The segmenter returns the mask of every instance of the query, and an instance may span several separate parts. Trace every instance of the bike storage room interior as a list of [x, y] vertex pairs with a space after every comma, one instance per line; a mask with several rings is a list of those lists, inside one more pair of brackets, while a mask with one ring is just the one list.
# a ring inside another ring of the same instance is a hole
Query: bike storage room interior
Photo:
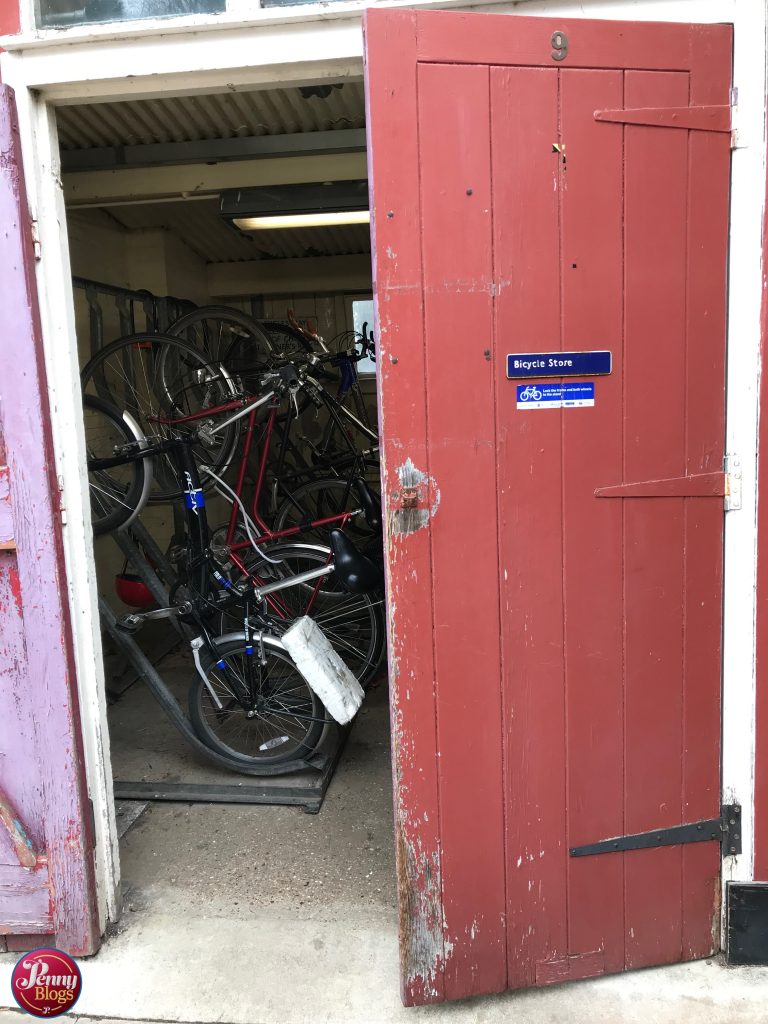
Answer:
[[[125, 921], [147, 909], [172, 913], [203, 905], [212, 916], [271, 913], [312, 920], [336, 900], [363, 924], [396, 916], [379, 499], [375, 361], [362, 81], [346, 80], [302, 87], [60, 107], [57, 112], [82, 379], [112, 764], [120, 845]], [[342, 655], [341, 711], [333, 712], [333, 694], [322, 704], [280, 637], [303, 614], [322, 626], [324, 638], [304, 637], [304, 655], [320, 642], [321, 658]]]

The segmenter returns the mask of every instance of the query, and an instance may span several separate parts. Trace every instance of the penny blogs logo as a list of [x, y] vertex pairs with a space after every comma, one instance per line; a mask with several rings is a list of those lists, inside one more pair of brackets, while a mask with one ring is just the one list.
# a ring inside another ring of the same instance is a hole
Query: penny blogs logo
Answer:
[[80, 970], [74, 960], [61, 950], [46, 948], [35, 950], [26, 954], [16, 964], [11, 979], [11, 988], [17, 1003], [24, 1010], [37, 1017], [55, 1017], [69, 1010], [79, 997], [82, 983]]

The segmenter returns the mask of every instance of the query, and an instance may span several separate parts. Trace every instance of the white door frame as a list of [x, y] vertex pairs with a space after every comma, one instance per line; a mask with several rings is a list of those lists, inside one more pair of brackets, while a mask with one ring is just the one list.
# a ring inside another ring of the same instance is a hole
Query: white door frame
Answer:
[[[362, 74], [361, 3], [331, 5], [320, 12], [286, 8], [257, 11], [248, 23], [226, 18], [193, 26], [161, 22], [68, 30], [3, 40], [2, 77], [16, 92], [31, 214], [37, 222], [40, 244], [37, 273], [57, 468], [66, 520], [64, 538], [90, 794], [95, 808], [100, 915], [103, 926], [119, 914], [119, 870], [92, 539], [86, 525], [88, 507], [72, 287], [54, 105], [145, 98], [238, 88], [283, 87]], [[733, 22], [735, 35], [736, 137], [732, 169], [727, 417], [727, 450], [741, 455], [743, 474], [743, 508], [726, 516], [723, 717], [723, 787], [726, 798], [742, 803], [743, 855], [723, 861], [724, 879], [752, 879], [754, 824], [756, 479], [763, 210], [766, 184], [765, 139], [766, 18], [764, 5], [748, 5], [736, 0], [532, 0], [512, 6], [488, 2], [477, 9], [521, 14], [665, 21]], [[407, 6], [469, 8], [475, 5], [450, 0], [428, 1]]]

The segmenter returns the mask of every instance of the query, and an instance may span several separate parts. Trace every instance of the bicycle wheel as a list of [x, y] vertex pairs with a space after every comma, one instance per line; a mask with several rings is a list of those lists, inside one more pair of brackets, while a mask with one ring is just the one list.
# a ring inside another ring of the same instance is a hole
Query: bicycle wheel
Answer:
[[[304, 524], [359, 509], [360, 502], [351, 481], [340, 478], [328, 477], [310, 481], [296, 488], [280, 506], [275, 517], [273, 529], [277, 532], [293, 527], [300, 527], [302, 538], [321, 544], [327, 537], [329, 526], [317, 527], [304, 526]], [[349, 520], [343, 530], [359, 545], [372, 541], [377, 534], [367, 524], [364, 515], [360, 514]]]
[[[145, 460], [139, 459], [106, 469], [88, 469], [92, 526], [95, 535], [102, 535], [118, 528], [129, 521], [137, 511], [144, 489], [146, 475]], [[140, 438], [131, 429], [118, 410], [108, 403], [92, 395], [85, 395], [83, 406], [86, 452], [88, 461], [113, 458], [122, 447], [139, 444]]]
[[269, 335], [273, 350], [282, 358], [290, 358], [297, 354], [303, 355], [314, 352], [315, 348], [311, 341], [301, 331], [296, 329], [288, 321], [270, 320], [262, 320], [258, 323]]
[[[279, 635], [287, 629], [297, 617], [308, 614], [317, 622], [334, 648], [364, 687], [373, 678], [381, 662], [384, 646], [383, 598], [381, 594], [350, 594], [345, 591], [332, 573], [318, 585], [316, 580], [295, 585], [273, 593], [266, 613], [273, 631]], [[264, 583], [287, 579], [298, 574], [328, 564], [330, 550], [322, 545], [282, 543], [268, 548], [263, 555], [253, 550], [244, 561], [251, 573]]]
[[265, 643], [263, 647], [263, 665], [258, 637], [253, 637], [253, 653], [247, 653], [244, 638], [217, 645], [217, 658], [208, 651], [200, 658], [207, 683], [196, 673], [189, 692], [189, 709], [191, 722], [200, 739], [213, 749], [241, 763], [252, 765], [273, 765], [310, 756], [320, 740], [327, 718], [324, 706], [300, 674], [287, 652]]
[[[192, 448], [198, 463], [209, 465], [219, 476], [227, 469], [237, 444], [238, 421], [216, 434], [209, 433], [218, 421], [214, 409], [236, 398], [236, 389], [226, 371], [218, 364], [209, 362], [201, 352], [178, 338], [159, 334], [136, 334], [115, 341], [98, 352], [85, 366], [81, 375], [83, 391], [109, 401], [118, 408], [130, 412], [147, 438], [169, 437], [179, 425], [191, 432], [195, 439]], [[183, 494], [183, 486], [178, 479], [170, 456], [164, 455], [154, 458], [154, 478], [150, 500], [157, 502], [173, 500]], [[189, 416], [200, 417], [183, 423]]]
[[[255, 378], [266, 368], [283, 364], [297, 357], [302, 357], [314, 351], [312, 344], [301, 332], [297, 331], [288, 324], [284, 324], [274, 321], [252, 321], [254, 327], [258, 328], [268, 340], [269, 354], [266, 364], [262, 361], [254, 358], [252, 338], [244, 334], [233, 335], [229, 344], [223, 351], [222, 358], [225, 363], [238, 378], [251, 385], [251, 389], [255, 390]], [[303, 408], [309, 403], [304, 399]]]
[[201, 307], [181, 317], [169, 327], [168, 334], [184, 339], [205, 355], [211, 362], [224, 362], [230, 372], [244, 381], [249, 380], [268, 369], [275, 357], [270, 335], [251, 317], [239, 310], [223, 306], [210, 305]]

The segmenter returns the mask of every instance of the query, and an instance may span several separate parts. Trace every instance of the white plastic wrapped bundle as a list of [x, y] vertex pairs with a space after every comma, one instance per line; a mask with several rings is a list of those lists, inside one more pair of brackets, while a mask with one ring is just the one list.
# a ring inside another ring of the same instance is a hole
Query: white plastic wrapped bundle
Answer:
[[316, 622], [309, 616], [299, 617], [281, 638], [284, 645], [306, 682], [322, 701], [330, 715], [340, 724], [346, 724], [352, 719], [362, 704], [364, 692], [357, 679], [340, 656], [333, 648]]

